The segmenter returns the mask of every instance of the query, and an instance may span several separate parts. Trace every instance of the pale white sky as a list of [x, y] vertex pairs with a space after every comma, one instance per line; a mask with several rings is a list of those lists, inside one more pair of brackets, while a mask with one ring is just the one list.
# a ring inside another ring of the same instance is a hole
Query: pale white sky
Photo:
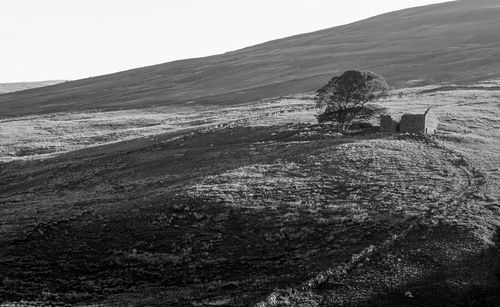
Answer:
[[0, 0], [0, 82], [28, 81], [58, 79], [75, 79], [98, 75], [180, 59], [210, 55], [233, 50], [274, 39], [349, 23], [382, 13], [404, 8], [442, 2], [434, 0], [221, 0]]

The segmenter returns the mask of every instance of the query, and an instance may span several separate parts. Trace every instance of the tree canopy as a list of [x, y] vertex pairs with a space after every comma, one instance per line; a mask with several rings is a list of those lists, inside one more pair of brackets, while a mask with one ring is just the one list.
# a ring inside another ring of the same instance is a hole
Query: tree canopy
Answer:
[[323, 113], [318, 116], [318, 121], [321, 122], [331, 121], [337, 123], [340, 130], [343, 131], [347, 130], [351, 124], [356, 119], [368, 119], [382, 112], [384, 109], [377, 106], [367, 104], [376, 100], [385, 94], [389, 87], [383, 77], [372, 72], [359, 70], [350, 70], [337, 77], [333, 77], [325, 86], [318, 90], [315, 99], [317, 106], [324, 109]]

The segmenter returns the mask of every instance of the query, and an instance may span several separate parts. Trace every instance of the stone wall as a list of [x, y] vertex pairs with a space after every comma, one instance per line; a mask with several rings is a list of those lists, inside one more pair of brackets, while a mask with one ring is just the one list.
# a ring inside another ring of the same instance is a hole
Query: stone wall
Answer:
[[380, 131], [384, 133], [393, 133], [398, 131], [399, 130], [399, 126], [398, 122], [393, 119], [392, 118], [390, 115], [381, 115], [380, 120]]
[[436, 133], [437, 129], [438, 123], [437, 117], [431, 109], [428, 109], [425, 114], [425, 129], [424, 133], [428, 134], [432, 134]]
[[425, 131], [425, 126], [426, 118], [425, 114], [405, 114], [401, 117], [400, 126], [400, 131], [404, 133], [408, 132], [409, 133], [424, 133]]

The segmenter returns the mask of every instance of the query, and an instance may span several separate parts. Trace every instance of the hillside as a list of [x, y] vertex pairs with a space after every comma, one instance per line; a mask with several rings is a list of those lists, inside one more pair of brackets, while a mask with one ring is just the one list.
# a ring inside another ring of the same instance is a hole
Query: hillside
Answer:
[[36, 88], [52, 85], [64, 82], [64, 80], [48, 80], [50, 81], [46, 81], [24, 82], [2, 83], [0, 83], [0, 94], [19, 91]]
[[[2, 120], [0, 144], [0, 301], [7, 306], [88, 306], [310, 306], [496, 306], [500, 296], [500, 262], [499, 243], [500, 137], [499, 82], [463, 86], [398, 89], [383, 102], [393, 114], [420, 112], [434, 105], [441, 125], [435, 136], [385, 135], [370, 131], [354, 131], [343, 136], [327, 125], [316, 124], [311, 96], [285, 97], [242, 106], [199, 109], [192, 113], [180, 108], [95, 112], [63, 113]], [[131, 136], [135, 138], [98, 146], [90, 146]]]
[[165, 105], [182, 105], [187, 102], [220, 105], [253, 101], [264, 98], [314, 90], [326, 82], [332, 75], [350, 68], [366, 68], [386, 76], [392, 86], [401, 87], [441, 83], [460, 83], [500, 77], [500, 2], [496, 0], [458, 1], [403, 10], [378, 16], [352, 24], [286, 38], [215, 56], [173, 62], [75, 81], [49, 87], [0, 96], [0, 117], [52, 112], [100, 109], [107, 110]]
[[[389, 13], [344, 26], [277, 40], [217, 56], [186, 60], [0, 95], [0, 307], [29, 306], [194, 306], [258, 307], [389, 306], [445, 306], [498, 307], [500, 292], [500, 0], [450, 2]], [[313, 92], [336, 73], [360, 66], [382, 74], [394, 88], [378, 102], [396, 119], [407, 113], [422, 113], [432, 106], [439, 123], [436, 135], [381, 134], [375, 118], [342, 134], [329, 123], [318, 124]]]

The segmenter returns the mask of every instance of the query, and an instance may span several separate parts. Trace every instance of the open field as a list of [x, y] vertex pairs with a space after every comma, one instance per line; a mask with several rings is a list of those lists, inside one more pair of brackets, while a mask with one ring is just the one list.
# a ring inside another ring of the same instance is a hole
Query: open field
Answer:
[[[47, 158], [60, 153], [92, 146], [105, 144], [147, 136], [152, 136], [168, 132], [186, 132], [251, 122], [256, 122], [261, 118], [272, 116], [276, 119], [282, 117], [288, 122], [292, 116], [300, 122], [302, 117], [309, 121], [313, 121], [314, 105], [308, 95], [298, 95], [287, 98], [265, 100], [256, 104], [249, 104], [221, 109], [213, 107], [196, 106], [125, 110], [121, 111], [56, 113], [44, 115], [20, 117], [0, 120], [0, 161], [7, 161], [19, 159]], [[307, 115], [303, 116], [304, 111]]]
[[11, 118], [0, 121], [1, 140], [0, 187], [0, 302], [29, 301], [33, 303], [76, 304], [190, 306], [416, 306], [451, 305], [494, 306], [499, 299], [500, 254], [498, 249], [500, 220], [499, 194], [500, 186], [500, 92], [496, 81], [468, 86], [432, 86], [397, 90], [383, 102], [396, 115], [406, 112], [423, 112], [429, 105], [436, 106], [440, 124], [437, 136], [383, 135], [374, 131], [354, 131], [342, 137], [327, 125], [316, 125], [309, 94], [225, 108], [200, 107], [158, 108], [103, 112], [73, 112]]

